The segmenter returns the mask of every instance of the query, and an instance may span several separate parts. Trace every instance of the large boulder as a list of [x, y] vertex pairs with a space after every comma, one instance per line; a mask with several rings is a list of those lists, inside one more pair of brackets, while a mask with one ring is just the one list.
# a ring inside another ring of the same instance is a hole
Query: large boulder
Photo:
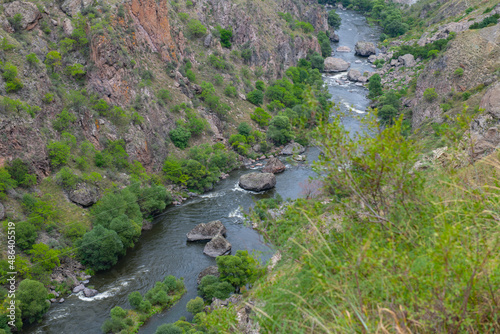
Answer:
[[362, 75], [360, 71], [355, 69], [352, 69], [348, 71], [347, 78], [351, 81], [357, 82]]
[[488, 113], [497, 118], [500, 119], [500, 81], [490, 87], [482, 98], [480, 102], [480, 107], [484, 109], [486, 113]]
[[84, 291], [86, 289], [84, 285], [82, 284], [81, 284], [77, 285], [77, 286], [73, 288], [72, 292], [76, 294], [80, 292], [80, 291]]
[[346, 71], [350, 67], [350, 63], [340, 58], [328, 57], [324, 59], [324, 72], [341, 72]]
[[230, 254], [231, 250], [231, 245], [223, 236], [219, 234], [206, 244], [204, 248], [203, 253], [209, 256], [214, 257]]
[[99, 192], [97, 187], [90, 185], [86, 183], [79, 183], [72, 189], [68, 191], [68, 196], [71, 201], [84, 207], [88, 207], [96, 203], [99, 198]]
[[98, 291], [94, 289], [86, 288], [83, 291], [83, 295], [84, 293], [85, 297], [92, 297], [98, 294]]
[[356, 43], [355, 48], [355, 54], [359, 56], [368, 57], [372, 55], [376, 54], [375, 45], [370, 42], [360, 41]]
[[276, 178], [274, 174], [270, 173], [260, 173], [252, 172], [254, 173], [249, 173], [241, 176], [239, 180], [239, 186], [244, 189], [254, 191], [262, 191], [274, 188], [276, 184]]
[[198, 275], [197, 282], [199, 285], [202, 279], [202, 278], [208, 275], [211, 275], [219, 278], [220, 274], [218, 270], [218, 268], [215, 264], [215, 266], [210, 266], [201, 271]]
[[286, 168], [284, 164], [278, 159], [278, 158], [274, 157], [269, 159], [269, 160], [265, 166], [262, 170], [263, 173], [272, 173], [274, 174], [283, 172]]
[[41, 14], [36, 5], [32, 3], [28, 2], [19, 1], [3, 4], [5, 10], [4, 12], [6, 17], [11, 18], [20, 13], [22, 17], [19, 28], [22, 30], [30, 30], [34, 28], [41, 17]]
[[351, 52], [351, 49], [349, 47], [345, 46], [341, 46], [337, 48], [336, 51], [339, 52]]
[[300, 154], [304, 152], [305, 150], [305, 148], [301, 145], [299, 143], [293, 142], [294, 143], [290, 143], [283, 148], [281, 152], [281, 154], [286, 155]]
[[5, 217], [5, 209], [2, 203], [0, 203], [0, 220], [3, 220]]
[[65, 0], [61, 5], [61, 10], [66, 14], [70, 16], [74, 16], [77, 14], [83, 9], [91, 5], [93, 1], [89, 0]]
[[214, 221], [207, 223], [203, 223], [199, 224], [195, 227], [189, 232], [188, 232], [186, 236], [188, 241], [199, 241], [210, 240], [220, 234], [224, 236], [226, 235], [226, 229], [224, 225], [218, 220]]
[[339, 42], [340, 39], [338, 34], [336, 33], [332, 33], [329, 38], [331, 42]]
[[398, 61], [404, 65], [406, 67], [412, 67], [416, 65], [416, 62], [414, 56], [411, 54], [406, 54], [402, 56], [400, 56], [398, 57]]

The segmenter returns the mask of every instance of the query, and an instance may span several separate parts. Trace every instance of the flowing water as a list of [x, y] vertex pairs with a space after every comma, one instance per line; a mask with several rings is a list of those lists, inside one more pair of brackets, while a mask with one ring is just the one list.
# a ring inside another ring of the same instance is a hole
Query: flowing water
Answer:
[[[101, 293], [91, 299], [75, 295], [69, 296], [63, 304], [53, 304], [41, 323], [27, 328], [24, 333], [78, 334], [83, 333], [101, 334], [100, 328], [114, 306], [129, 308], [127, 297], [130, 292], [139, 291], [143, 294], [167, 275], [183, 277], [188, 291], [177, 304], [167, 311], [153, 317], [141, 328], [140, 333], [149, 334], [154, 333], [157, 327], [163, 323], [174, 322], [182, 316], [190, 317], [185, 309], [186, 303], [197, 295], [196, 286], [196, 279], [199, 272], [208, 266], [215, 264], [215, 260], [202, 253], [204, 243], [186, 243], [186, 233], [199, 223], [220, 219], [227, 228], [227, 239], [232, 245], [233, 254], [238, 250], [257, 251], [264, 262], [270, 258], [274, 252], [271, 246], [265, 244], [258, 233], [244, 224], [242, 211], [252, 206], [255, 200], [272, 197], [279, 193], [284, 199], [302, 197], [302, 187], [310, 177], [315, 175], [308, 164], [299, 164], [287, 162], [287, 169], [284, 173], [277, 175], [277, 185], [275, 189], [259, 194], [245, 191], [238, 186], [238, 178], [250, 170], [244, 169], [233, 171], [228, 178], [220, 182], [213, 191], [187, 201], [180, 206], [169, 208], [155, 219], [153, 229], [144, 232], [134, 249], [129, 250], [126, 254], [112, 270], [100, 273], [91, 278], [90, 283]], [[340, 57], [350, 62], [352, 67], [364, 72], [373, 70], [365, 58], [354, 56], [354, 46], [357, 40], [377, 41], [379, 34], [378, 29], [367, 25], [365, 18], [361, 15], [351, 11], [337, 11], [342, 19], [342, 24], [338, 32], [341, 42], [332, 44], [334, 50], [339, 46], [347, 46], [353, 49], [351, 53], [335, 53], [335, 57]], [[370, 101], [366, 98], [367, 90], [341, 79], [346, 73], [331, 76], [325, 74], [324, 78], [334, 99], [344, 110], [351, 107], [362, 116]], [[355, 131], [359, 129], [359, 124], [356, 118], [349, 118], [344, 121], [348, 129]], [[309, 148], [306, 152], [308, 162], [314, 161], [320, 151], [316, 148]], [[345, 81], [342, 85], [335, 80]], [[358, 59], [362, 63], [354, 63]]]

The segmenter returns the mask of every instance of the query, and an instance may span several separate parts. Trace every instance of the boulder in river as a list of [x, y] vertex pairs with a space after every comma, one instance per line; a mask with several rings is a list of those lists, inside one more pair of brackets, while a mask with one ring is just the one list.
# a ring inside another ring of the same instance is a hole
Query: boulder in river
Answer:
[[362, 75], [360, 71], [355, 69], [351, 69], [350, 71], [349, 69], [347, 76], [350, 81], [354, 81], [355, 82], [359, 81], [359, 79]]
[[328, 57], [324, 59], [324, 72], [341, 72], [346, 71], [350, 67], [350, 63], [340, 58]]
[[230, 254], [231, 250], [231, 245], [223, 236], [219, 234], [206, 244], [204, 248], [203, 253], [209, 256], [214, 257]]
[[211, 275], [219, 278], [220, 274], [218, 270], [218, 268], [215, 264], [215, 266], [210, 266], [201, 271], [198, 275], [197, 282], [199, 285], [202, 279], [202, 278], [208, 275]]
[[330, 34], [330, 38], [329, 36], [331, 42], [335, 42], [335, 43], [339, 42], [340, 39], [338, 34], [336, 33]]
[[239, 186], [244, 189], [254, 191], [262, 191], [274, 188], [276, 184], [276, 178], [274, 174], [270, 173], [260, 173], [252, 172], [254, 173], [249, 173], [241, 176], [239, 180]]
[[272, 173], [274, 174], [283, 172], [286, 168], [284, 164], [277, 158], [273, 158], [275, 157], [272, 158], [271, 157], [265, 166], [262, 170], [262, 172], [267, 173]]
[[74, 287], [72, 291], [76, 294], [85, 289], [85, 286], [82, 284], [77, 285], [75, 288]]
[[71, 201], [84, 207], [88, 207], [96, 203], [99, 198], [99, 193], [97, 187], [90, 185], [86, 183], [79, 183], [72, 189], [68, 191], [68, 196]]
[[338, 52], [351, 52], [351, 48], [350, 48], [346, 46], [340, 46], [335, 50]]
[[214, 221], [207, 223], [203, 223], [199, 224], [193, 228], [190, 232], [188, 232], [186, 236], [188, 241], [199, 241], [210, 240], [220, 234], [224, 236], [226, 235], [226, 229], [224, 225], [218, 220]]
[[287, 144], [283, 149], [282, 148], [281, 154], [286, 155], [300, 154], [304, 152], [305, 150], [305, 149], [301, 144], [294, 142]]
[[368, 56], [372, 55], [376, 54], [376, 52], [374, 44], [370, 42], [360, 41], [356, 43], [355, 48], [355, 54], [359, 56], [370, 57]]
[[92, 297], [98, 294], [98, 291], [94, 289], [86, 288], [83, 291], [83, 292], [86, 298], [87, 297]]

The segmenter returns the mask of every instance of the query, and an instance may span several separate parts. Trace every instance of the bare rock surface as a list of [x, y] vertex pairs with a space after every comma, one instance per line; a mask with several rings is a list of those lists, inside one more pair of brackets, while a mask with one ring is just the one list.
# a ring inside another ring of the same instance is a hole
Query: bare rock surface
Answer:
[[215, 264], [215, 266], [210, 266], [202, 270], [198, 275], [197, 280], [197, 284], [200, 284], [202, 278], [208, 275], [211, 275], [219, 278], [220, 274], [218, 270], [218, 268]]
[[219, 234], [209, 242], [206, 244], [203, 253], [211, 257], [215, 257], [230, 254], [231, 250], [231, 245], [223, 236]]
[[285, 166], [278, 158], [274, 157], [272, 159], [271, 157], [265, 166], [262, 170], [262, 172], [267, 173], [272, 173], [274, 174], [283, 172], [286, 168]]
[[41, 14], [36, 5], [32, 3], [28, 2], [18, 1], [13, 2], [4, 4], [5, 11], [4, 12], [7, 17], [11, 18], [20, 13], [22, 18], [20, 24], [20, 30], [30, 30], [34, 28], [37, 24], [38, 20], [41, 18]]
[[281, 152], [281, 154], [286, 155], [300, 154], [304, 152], [305, 150], [305, 149], [301, 144], [294, 142], [293, 143], [289, 143], [289, 144], [285, 146]]
[[370, 42], [360, 41], [356, 43], [355, 48], [355, 54], [359, 56], [368, 57], [371, 55], [375, 55], [376, 53], [375, 45]]
[[214, 221], [207, 223], [203, 223], [199, 224], [195, 227], [189, 232], [188, 232], [186, 236], [188, 241], [198, 241], [211, 240], [219, 234], [225, 236], [226, 234], [226, 229], [224, 225], [218, 220]]
[[324, 59], [324, 72], [341, 72], [346, 71], [350, 67], [350, 63], [340, 58], [328, 57]]
[[86, 183], [79, 183], [72, 189], [68, 191], [68, 196], [71, 201], [84, 207], [88, 207], [96, 203], [99, 198], [99, 194], [98, 189], [94, 186], [90, 185]]
[[260, 173], [252, 172], [254, 173], [249, 173], [241, 176], [239, 180], [239, 186], [245, 190], [256, 191], [262, 191], [274, 188], [276, 184], [276, 178], [274, 174], [270, 173]]

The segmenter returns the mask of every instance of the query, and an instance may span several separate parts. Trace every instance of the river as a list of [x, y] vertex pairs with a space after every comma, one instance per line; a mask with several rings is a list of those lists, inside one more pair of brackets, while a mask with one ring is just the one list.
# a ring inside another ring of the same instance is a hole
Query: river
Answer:
[[[203, 254], [204, 243], [186, 243], [186, 233], [199, 223], [220, 219], [227, 228], [227, 239], [232, 245], [233, 254], [238, 250], [256, 251], [264, 262], [275, 253], [271, 246], [265, 244], [258, 233], [244, 224], [242, 211], [252, 206], [255, 200], [272, 197], [279, 193], [284, 199], [294, 199], [302, 196], [302, 186], [310, 177], [315, 175], [308, 164], [287, 162], [287, 171], [277, 175], [277, 184], [275, 189], [259, 194], [245, 191], [237, 186], [240, 175], [250, 172], [246, 168], [231, 172], [229, 177], [218, 184], [213, 191], [186, 201], [181, 206], [171, 207], [155, 219], [152, 229], [144, 232], [134, 249], [130, 249], [112, 270], [96, 274], [89, 282], [101, 293], [93, 298], [71, 295], [61, 304], [53, 304], [41, 323], [27, 327], [23, 333], [74, 334], [101, 333], [100, 328], [109, 315], [109, 311], [115, 306], [130, 308], [127, 298], [128, 294], [134, 291], [146, 292], [167, 275], [183, 277], [188, 291], [177, 304], [167, 311], [153, 317], [141, 328], [140, 333], [153, 334], [158, 326], [164, 323], [174, 322], [182, 316], [190, 317], [185, 309], [186, 303], [197, 295], [196, 280], [198, 273], [205, 268], [215, 264], [215, 260]], [[340, 37], [340, 43], [331, 43], [334, 50], [339, 46], [349, 46], [353, 51], [349, 53], [335, 53], [334, 57], [340, 57], [350, 62], [352, 67], [364, 71], [373, 71], [371, 65], [363, 58], [354, 55], [354, 44], [360, 40], [377, 42], [380, 33], [378, 27], [369, 27], [364, 16], [352, 11], [336, 11], [342, 18], [341, 28], [337, 31]], [[324, 79], [334, 100], [339, 103], [342, 111], [351, 107], [361, 116], [369, 104], [366, 88], [360, 87], [341, 79], [346, 73], [332, 75], [324, 75]], [[356, 117], [344, 119], [345, 127], [354, 132], [359, 130], [359, 122]], [[312, 162], [318, 157], [319, 150], [313, 147], [306, 151], [307, 161]], [[346, 82], [342, 85], [336, 83], [338, 79]]]

